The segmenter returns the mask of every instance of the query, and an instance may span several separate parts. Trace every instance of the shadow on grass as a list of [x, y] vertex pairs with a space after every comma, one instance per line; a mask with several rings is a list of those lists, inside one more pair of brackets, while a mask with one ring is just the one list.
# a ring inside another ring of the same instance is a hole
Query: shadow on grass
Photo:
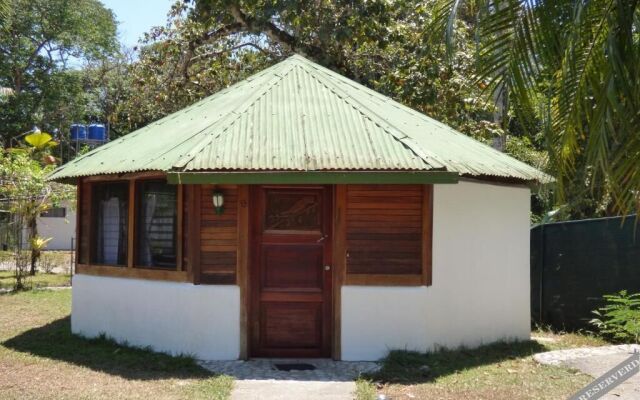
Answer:
[[534, 341], [523, 341], [510, 343], [500, 342], [483, 346], [476, 349], [443, 350], [432, 353], [422, 353], [410, 351], [393, 350], [382, 362], [382, 368], [376, 373], [364, 378], [386, 383], [396, 383], [409, 384], [426, 383], [442, 377], [475, 367], [485, 366], [508, 360], [526, 357], [540, 352], [547, 351], [545, 347]]
[[105, 337], [90, 339], [83, 338], [72, 334], [70, 328], [70, 318], [66, 317], [52, 322], [46, 325], [26, 331], [2, 343], [6, 348], [36, 356], [65, 362], [129, 379], [142, 380], [149, 380], [173, 378], [187, 379], [192, 378], [208, 378], [216, 375], [199, 366], [193, 358], [185, 356], [174, 357], [166, 354], [154, 352], [148, 349], [136, 348], [119, 345], [112, 340]]

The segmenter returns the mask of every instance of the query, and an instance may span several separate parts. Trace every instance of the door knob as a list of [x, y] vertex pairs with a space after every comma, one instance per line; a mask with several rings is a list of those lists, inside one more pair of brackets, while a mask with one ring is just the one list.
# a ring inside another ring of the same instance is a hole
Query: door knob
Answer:
[[327, 265], [325, 265], [324, 268], [325, 271], [329, 271], [331, 268], [331, 266]]

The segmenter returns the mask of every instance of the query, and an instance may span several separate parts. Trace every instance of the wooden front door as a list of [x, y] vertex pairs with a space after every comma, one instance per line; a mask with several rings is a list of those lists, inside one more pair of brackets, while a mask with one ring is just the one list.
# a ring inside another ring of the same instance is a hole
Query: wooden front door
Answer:
[[301, 187], [261, 186], [253, 188], [252, 245], [253, 251], [250, 270], [250, 355], [254, 357], [329, 357], [331, 347], [332, 273], [330, 264], [331, 256], [331, 187]]

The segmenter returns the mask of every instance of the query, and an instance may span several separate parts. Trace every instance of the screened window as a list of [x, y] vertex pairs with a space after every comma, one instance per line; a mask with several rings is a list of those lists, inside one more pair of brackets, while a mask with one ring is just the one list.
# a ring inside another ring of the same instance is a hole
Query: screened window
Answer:
[[92, 263], [110, 265], [126, 265], [127, 251], [128, 203], [129, 191], [127, 182], [97, 183], [93, 185], [92, 194], [92, 205], [93, 249], [91, 253]]
[[65, 218], [66, 216], [66, 208], [62, 207], [53, 207], [48, 210], [41, 213], [39, 217], [48, 218]]
[[177, 186], [168, 184], [163, 181], [149, 181], [138, 182], [137, 190], [136, 233], [136, 266], [163, 268], [176, 268], [177, 220]]

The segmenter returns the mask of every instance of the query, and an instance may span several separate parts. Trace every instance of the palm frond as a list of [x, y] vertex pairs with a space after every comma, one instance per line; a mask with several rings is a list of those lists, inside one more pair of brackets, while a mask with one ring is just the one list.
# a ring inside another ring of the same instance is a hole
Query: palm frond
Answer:
[[594, 0], [587, 2], [578, 2], [574, 11], [572, 29], [568, 38], [554, 93], [557, 103], [552, 115], [553, 129], [550, 137], [551, 149], [556, 149], [556, 162], [560, 178], [558, 183], [561, 187], [571, 175], [577, 157], [581, 151], [594, 172], [593, 185], [611, 184], [615, 210], [623, 214], [638, 209], [638, 195], [640, 188], [640, 178], [636, 170], [640, 157], [640, 148], [637, 137], [640, 127], [637, 113], [640, 95], [638, 84], [638, 49], [637, 36], [634, 40], [634, 22], [637, 18], [638, 2], [618, 0]]
[[443, 41], [446, 47], [446, 54], [451, 60], [455, 47], [455, 26], [458, 16], [459, 9], [464, 2], [463, 0], [436, 0], [434, 17], [429, 30], [434, 34], [430, 39], [434, 44]]
[[[557, 191], [560, 203], [567, 187], [580, 175], [575, 168], [587, 168], [592, 190], [610, 190], [614, 206], [619, 212], [640, 211], [640, 107], [640, 19], [639, 0], [481, 0], [474, 3], [481, 9], [477, 21], [478, 38], [477, 71], [479, 79], [488, 85], [488, 93], [493, 99], [506, 94], [518, 105], [512, 111], [524, 122], [531, 116], [542, 120], [550, 160], [557, 177]], [[439, 26], [449, 49], [455, 45], [452, 34], [457, 12], [464, 2], [452, 0], [443, 0], [438, 3], [435, 30]]]

